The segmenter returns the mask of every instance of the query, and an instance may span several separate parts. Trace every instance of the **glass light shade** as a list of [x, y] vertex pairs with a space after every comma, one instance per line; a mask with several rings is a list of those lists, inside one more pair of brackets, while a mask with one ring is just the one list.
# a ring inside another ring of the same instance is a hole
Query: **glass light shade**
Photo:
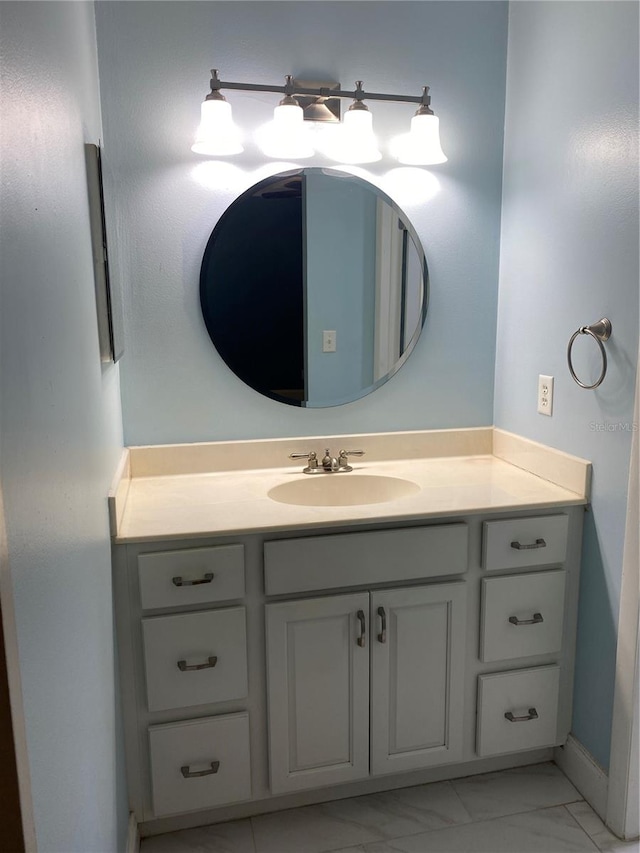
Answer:
[[263, 153], [267, 156], [282, 159], [302, 159], [312, 156], [314, 151], [308, 129], [304, 123], [304, 115], [301, 107], [293, 104], [280, 104], [274, 110], [274, 119], [262, 127], [256, 132], [257, 141]]
[[372, 115], [368, 110], [360, 109], [351, 109], [345, 113], [342, 126], [331, 146], [326, 152], [330, 158], [344, 163], [355, 164], [371, 163], [380, 160], [382, 156], [372, 126]]
[[241, 135], [239, 130], [232, 120], [231, 105], [225, 100], [215, 100], [211, 99], [203, 102], [201, 106], [201, 121], [196, 134], [196, 140], [191, 150], [195, 153], [216, 156], [224, 156], [242, 152]]
[[439, 135], [439, 120], [437, 116], [425, 114], [412, 116], [410, 133], [398, 136], [391, 142], [391, 152], [401, 163], [409, 165], [433, 165], [446, 162], [448, 159], [442, 150]]

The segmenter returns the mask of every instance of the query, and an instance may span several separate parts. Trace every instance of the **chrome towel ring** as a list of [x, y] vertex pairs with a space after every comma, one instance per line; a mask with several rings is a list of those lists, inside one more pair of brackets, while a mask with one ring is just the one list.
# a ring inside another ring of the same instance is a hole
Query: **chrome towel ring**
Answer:
[[[612, 326], [610, 321], [606, 318], [602, 318], [598, 322], [588, 326], [583, 326], [574, 332], [569, 341], [567, 349], [567, 359], [570, 372], [572, 377], [577, 384], [581, 387], [588, 390], [597, 388], [605, 378], [607, 369], [607, 358], [603, 342], [605, 342], [610, 338], [612, 331]], [[602, 368], [600, 376], [595, 383], [588, 385], [580, 381], [575, 372], [572, 363], [571, 353], [573, 344], [579, 334], [586, 334], [591, 336], [599, 346], [602, 358]]]

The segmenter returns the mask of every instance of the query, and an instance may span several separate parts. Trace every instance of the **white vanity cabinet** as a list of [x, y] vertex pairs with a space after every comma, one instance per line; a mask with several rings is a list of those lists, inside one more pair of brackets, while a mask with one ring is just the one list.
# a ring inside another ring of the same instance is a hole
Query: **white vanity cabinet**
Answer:
[[336, 784], [378, 774], [386, 774], [458, 760], [462, 749], [462, 717], [466, 607], [466, 591], [464, 582], [351, 594], [267, 604], [266, 610], [270, 775], [272, 793], [279, 793]]
[[367, 592], [266, 605], [270, 777], [272, 792], [278, 793], [351, 781], [367, 777], [369, 770], [369, 645], [365, 625], [369, 618], [369, 597]]
[[427, 586], [379, 590], [371, 593], [371, 744], [370, 767], [373, 775], [395, 773], [457, 761], [462, 757], [467, 597], [467, 582], [435, 583]]
[[[477, 750], [478, 756], [491, 756], [564, 742], [569, 722], [560, 705], [561, 680], [571, 680], [573, 661], [568, 652], [574, 643], [577, 597], [577, 567], [569, 574], [563, 566], [567, 558], [569, 515], [563, 514], [488, 521], [483, 524], [483, 567], [487, 573], [502, 573], [481, 580], [480, 660], [505, 668], [513, 661], [546, 656], [552, 660], [548, 665], [482, 674], [478, 677]], [[565, 591], [571, 581], [570, 608], [565, 607]]]
[[497, 514], [382, 522], [274, 532], [256, 530], [241, 535], [115, 544], [114, 580], [130, 803], [144, 834], [230, 819], [300, 804], [546, 760], [570, 731], [580, 548], [583, 507], [578, 505]]
[[139, 821], [219, 806], [251, 798], [250, 716], [247, 712], [248, 684], [244, 545], [237, 543], [178, 549], [168, 546], [115, 548], [114, 578], [127, 764], [132, 805]]

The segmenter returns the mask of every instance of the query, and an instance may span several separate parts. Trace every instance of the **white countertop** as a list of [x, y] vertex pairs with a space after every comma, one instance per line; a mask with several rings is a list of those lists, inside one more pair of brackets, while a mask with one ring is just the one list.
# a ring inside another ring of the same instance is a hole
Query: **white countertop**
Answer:
[[[359, 523], [410, 520], [488, 512], [527, 510], [587, 503], [590, 463], [503, 432], [498, 438], [491, 436], [493, 453], [468, 453], [456, 455], [385, 459], [381, 462], [369, 456], [353, 461], [354, 472], [316, 476], [346, 478], [365, 475], [400, 477], [415, 482], [421, 490], [404, 497], [381, 503], [347, 506], [304, 506], [275, 502], [266, 493], [276, 485], [309, 476], [302, 474], [302, 464], [263, 468], [197, 471], [192, 458], [195, 449], [203, 448], [202, 453], [224, 448], [222, 444], [190, 445], [189, 473], [179, 473], [180, 464], [165, 465], [167, 456], [186, 446], [167, 447], [165, 454], [153, 447], [155, 474], [142, 458], [145, 448], [136, 448], [138, 459], [127, 458], [111, 493], [112, 531], [116, 543], [166, 540], [251, 532], [330, 527]], [[437, 432], [440, 438], [446, 432], [449, 452], [456, 450], [456, 432], [463, 435], [465, 452], [470, 448], [470, 430]], [[477, 430], [476, 446], [486, 448], [488, 430]], [[352, 445], [353, 437], [332, 438], [332, 447]], [[403, 434], [430, 441], [437, 433]], [[308, 444], [314, 439], [286, 441], [286, 446]], [[358, 436], [360, 446], [366, 445], [367, 436]], [[556, 483], [539, 474], [550, 472]], [[397, 444], [399, 434], [391, 434]]]

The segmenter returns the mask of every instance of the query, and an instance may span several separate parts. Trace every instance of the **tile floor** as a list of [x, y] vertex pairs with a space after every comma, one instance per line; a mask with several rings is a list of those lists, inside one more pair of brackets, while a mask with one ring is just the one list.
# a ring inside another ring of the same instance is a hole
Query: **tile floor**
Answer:
[[284, 811], [237, 821], [152, 837], [142, 841], [141, 853], [495, 853], [565, 853], [587, 851], [610, 853], [640, 853], [638, 842], [624, 843], [615, 838], [558, 768], [552, 762], [445, 782], [441, 782]]

